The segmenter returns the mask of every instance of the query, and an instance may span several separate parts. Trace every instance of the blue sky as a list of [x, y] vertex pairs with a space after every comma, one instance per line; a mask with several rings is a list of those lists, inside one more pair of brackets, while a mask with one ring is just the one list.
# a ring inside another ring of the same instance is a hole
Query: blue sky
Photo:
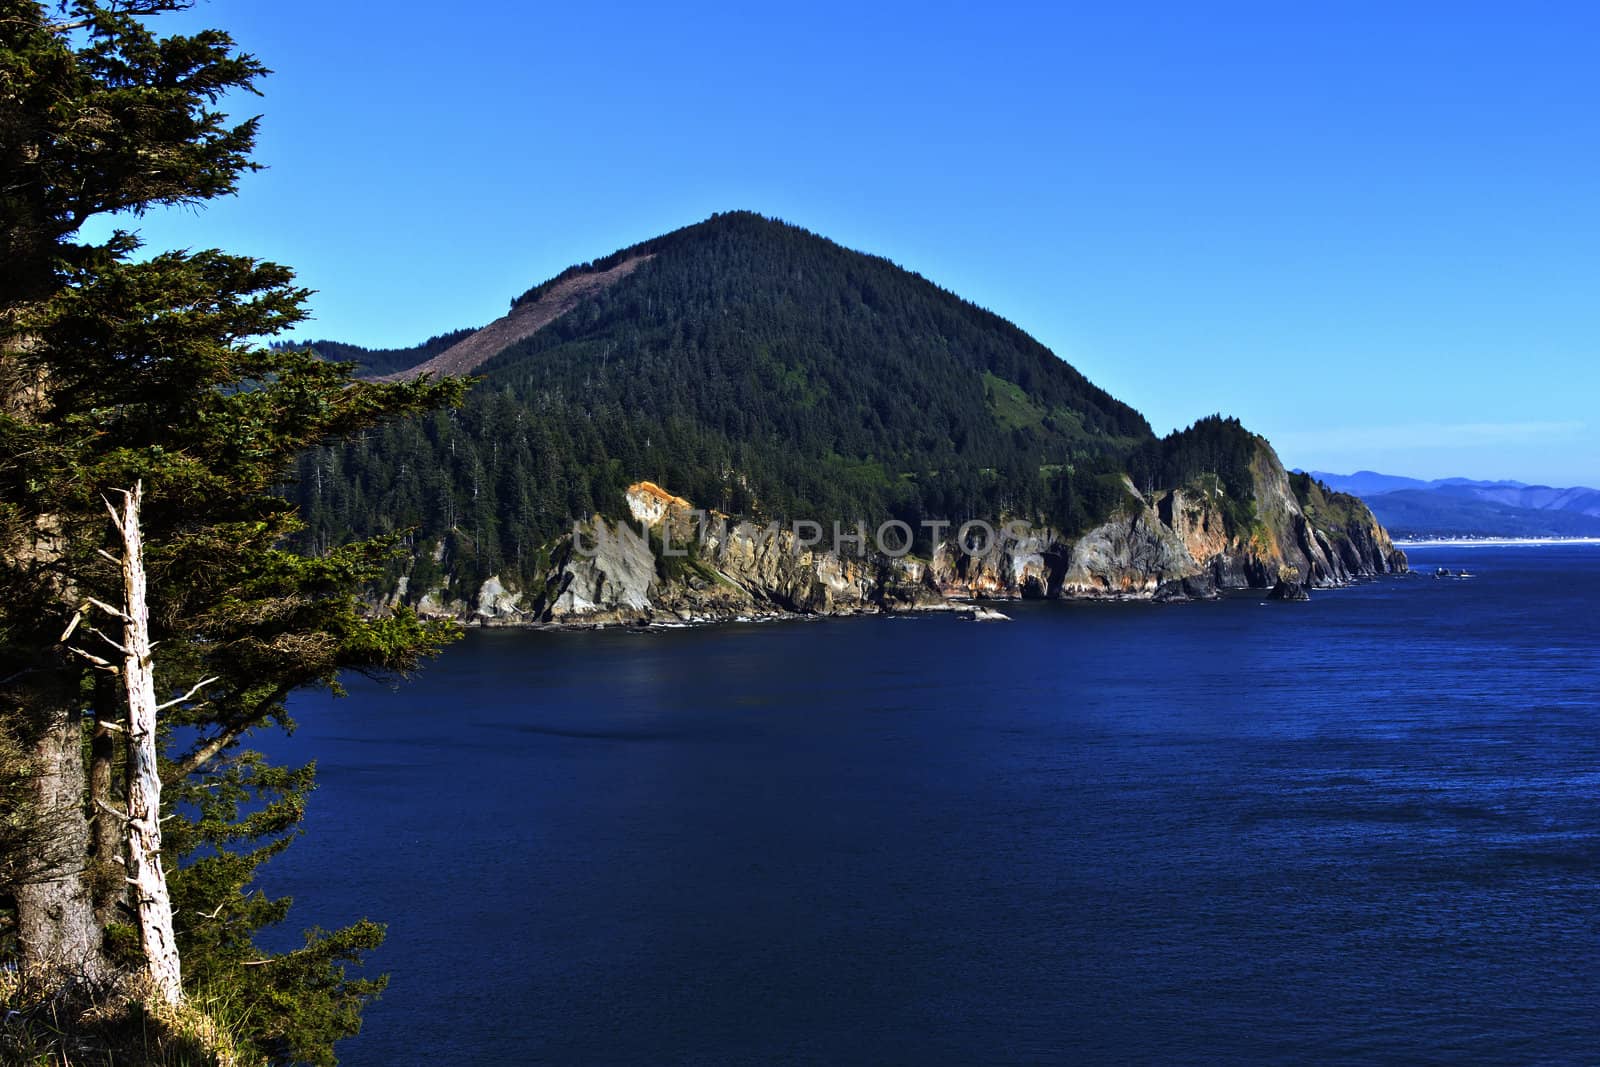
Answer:
[[1015, 321], [1166, 431], [1218, 410], [1269, 436], [1290, 466], [1600, 485], [1600, 64], [1600, 5], [1584, 3], [873, 5], [528, 4], [487, 0], [460, 10], [403, 0], [386, 4], [209, 2], [167, 23], [220, 25], [275, 70], [261, 97], [231, 101], [234, 110], [264, 115], [258, 173], [228, 202], [147, 216], [138, 224], [152, 248], [219, 246], [291, 264], [317, 293], [308, 336], [387, 346], [494, 319], [517, 293], [564, 268], [724, 209], [757, 209], [899, 262]]

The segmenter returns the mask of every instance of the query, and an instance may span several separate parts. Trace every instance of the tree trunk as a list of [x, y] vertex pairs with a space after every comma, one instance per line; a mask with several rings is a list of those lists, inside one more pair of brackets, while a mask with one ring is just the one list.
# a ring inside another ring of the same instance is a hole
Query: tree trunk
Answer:
[[170, 895], [161, 862], [161, 791], [157, 747], [157, 704], [153, 674], [140, 516], [142, 485], [137, 483], [131, 492], [124, 492], [124, 505], [120, 514], [113, 508], [123, 545], [124, 612], [123, 617], [123, 680], [128, 703], [127, 804], [127, 880], [133, 892], [143, 951], [157, 994], [174, 1005], [182, 999], [180, 962], [174, 933]]
[[40, 853], [32, 857], [31, 870], [15, 889], [22, 962], [25, 971], [55, 986], [75, 978], [103, 979], [110, 971], [103, 954], [103, 932], [96, 919], [92, 896], [87, 879], [89, 832], [83, 804], [86, 793], [82, 748], [81, 715], [65, 685], [62, 692], [47, 693], [39, 739], [33, 747], [36, 799], [40, 821]]
[[[31, 841], [11, 888], [16, 905], [21, 969], [55, 988], [75, 978], [103, 979], [109, 973], [102, 930], [96, 921], [89, 882], [89, 837], [85, 806], [85, 770], [82, 755], [81, 669], [61, 661], [46, 637], [36, 643], [24, 638], [26, 666], [6, 702], [28, 740], [34, 825], [29, 828]], [[19, 528], [0, 545], [14, 574], [31, 595], [28, 600], [6, 605], [18, 620], [39, 621], [67, 602], [68, 581], [54, 571], [64, 543], [57, 522], [49, 515], [38, 518], [31, 530]], [[7, 291], [0, 313], [5, 338], [0, 343], [0, 414], [27, 422], [44, 404], [44, 380], [33, 369], [22, 369], [19, 357], [32, 342], [14, 332], [21, 290]], [[39, 638], [53, 623], [46, 620], [32, 638]]]
[[[5, 709], [25, 737], [30, 756], [32, 843], [18, 865], [13, 891], [16, 906], [21, 969], [55, 988], [77, 978], [104, 979], [111, 971], [104, 955], [103, 930], [96, 919], [90, 885], [89, 835], [82, 742], [82, 669], [64, 655], [55, 636], [74, 599], [71, 582], [59, 569], [65, 539], [56, 516], [45, 515], [15, 529], [2, 545], [14, 585], [6, 595], [21, 598], [6, 605], [7, 623], [14, 623], [23, 670], [10, 678]], [[14, 357], [26, 344], [13, 339], [0, 344], [0, 413], [25, 420], [42, 404], [43, 384], [35, 378], [14, 379]]]

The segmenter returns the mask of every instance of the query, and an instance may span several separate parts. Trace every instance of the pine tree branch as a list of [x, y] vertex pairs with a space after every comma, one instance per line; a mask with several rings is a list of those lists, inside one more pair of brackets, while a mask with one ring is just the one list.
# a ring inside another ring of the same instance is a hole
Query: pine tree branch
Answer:
[[59, 642], [64, 644], [70, 637], [84, 618], [84, 613], [81, 609], [74, 613], [66, 628], [59, 639]]
[[[269, 712], [257, 711], [251, 714], [237, 717], [227, 723], [209, 739], [200, 742], [185, 756], [171, 766], [164, 780], [174, 782], [187, 777], [202, 769], [212, 760], [251, 729], [265, 721]], [[258, 709], [270, 709], [278, 705], [288, 696], [289, 686], [280, 686], [266, 699], [258, 702], [253, 706]]]
[[128, 650], [124, 645], [98, 629], [92, 626], [88, 628], [88, 632], [99, 637], [116, 650], [126, 655]]
[[252, 719], [233, 723], [224, 728], [208, 740], [201, 743], [186, 756], [171, 767], [166, 777], [171, 781], [178, 781], [200, 770], [213, 759], [260, 721]]
[[107, 660], [81, 649], [76, 648], [72, 648], [68, 650], [73, 654], [87, 660], [96, 665], [100, 669], [115, 672], [120, 669]]

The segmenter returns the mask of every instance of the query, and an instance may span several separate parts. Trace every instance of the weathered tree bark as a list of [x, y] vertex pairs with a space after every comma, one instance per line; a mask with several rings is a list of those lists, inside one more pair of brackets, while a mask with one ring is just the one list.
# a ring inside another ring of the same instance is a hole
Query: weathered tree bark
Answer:
[[86, 787], [82, 748], [81, 715], [68, 693], [45, 693], [49, 703], [38, 710], [43, 721], [33, 751], [40, 848], [29, 864], [30, 871], [15, 888], [23, 970], [54, 985], [76, 978], [103, 979], [110, 971], [103, 953], [103, 932], [97, 920], [87, 876], [89, 831], [84, 810]]
[[62, 556], [62, 533], [48, 516], [25, 530], [13, 529], [7, 550], [15, 584], [7, 595], [25, 598], [6, 605], [14, 617], [39, 622], [21, 646], [20, 670], [8, 676], [4, 710], [29, 748], [33, 843], [13, 873], [21, 966], [27, 973], [55, 987], [80, 976], [100, 980], [110, 972], [103, 951], [103, 931], [95, 916], [91, 889], [85, 771], [83, 756], [81, 668], [63, 654], [50, 621], [70, 599], [70, 584], [55, 566]]
[[170, 894], [161, 862], [161, 789], [157, 745], [157, 703], [154, 683], [140, 516], [142, 485], [137, 482], [133, 490], [123, 492], [124, 504], [120, 513], [108, 504], [122, 539], [124, 599], [122, 618], [123, 681], [128, 705], [127, 737], [127, 881], [133, 892], [141, 941], [149, 973], [158, 995], [174, 1005], [182, 999], [180, 961], [174, 932]]

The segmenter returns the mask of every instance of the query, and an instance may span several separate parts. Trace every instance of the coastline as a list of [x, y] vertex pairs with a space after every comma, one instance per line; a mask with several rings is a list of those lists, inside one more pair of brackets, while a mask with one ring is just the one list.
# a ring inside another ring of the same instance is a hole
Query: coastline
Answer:
[[1450, 538], [1394, 539], [1395, 546], [1404, 548], [1427, 547], [1529, 547], [1575, 545], [1600, 545], [1600, 537], [1580, 537], [1562, 538], [1553, 537], [1549, 538]]
[[[1252, 587], [1219, 590], [1214, 596], [1163, 598], [1145, 594], [1117, 593], [1047, 597], [1007, 596], [950, 597], [941, 603], [832, 610], [793, 610], [775, 607], [759, 611], [687, 613], [681, 616], [670, 612], [628, 620], [606, 619], [533, 620], [482, 617], [454, 618], [464, 629], [478, 631], [506, 631], [572, 633], [605, 631], [642, 633], [658, 631], [708, 628], [731, 625], [752, 625], [854, 619], [908, 619], [937, 616], [954, 617], [963, 621], [998, 621], [984, 615], [985, 611], [1003, 615], [1005, 605], [1029, 604], [1157, 605], [1167, 607], [1241, 599], [1259, 599], [1263, 604], [1271, 601], [1269, 588]], [[1383, 575], [1363, 575], [1351, 580], [1315, 588], [1316, 594], [1335, 593], [1371, 582], [1414, 577], [1410, 571]]]

